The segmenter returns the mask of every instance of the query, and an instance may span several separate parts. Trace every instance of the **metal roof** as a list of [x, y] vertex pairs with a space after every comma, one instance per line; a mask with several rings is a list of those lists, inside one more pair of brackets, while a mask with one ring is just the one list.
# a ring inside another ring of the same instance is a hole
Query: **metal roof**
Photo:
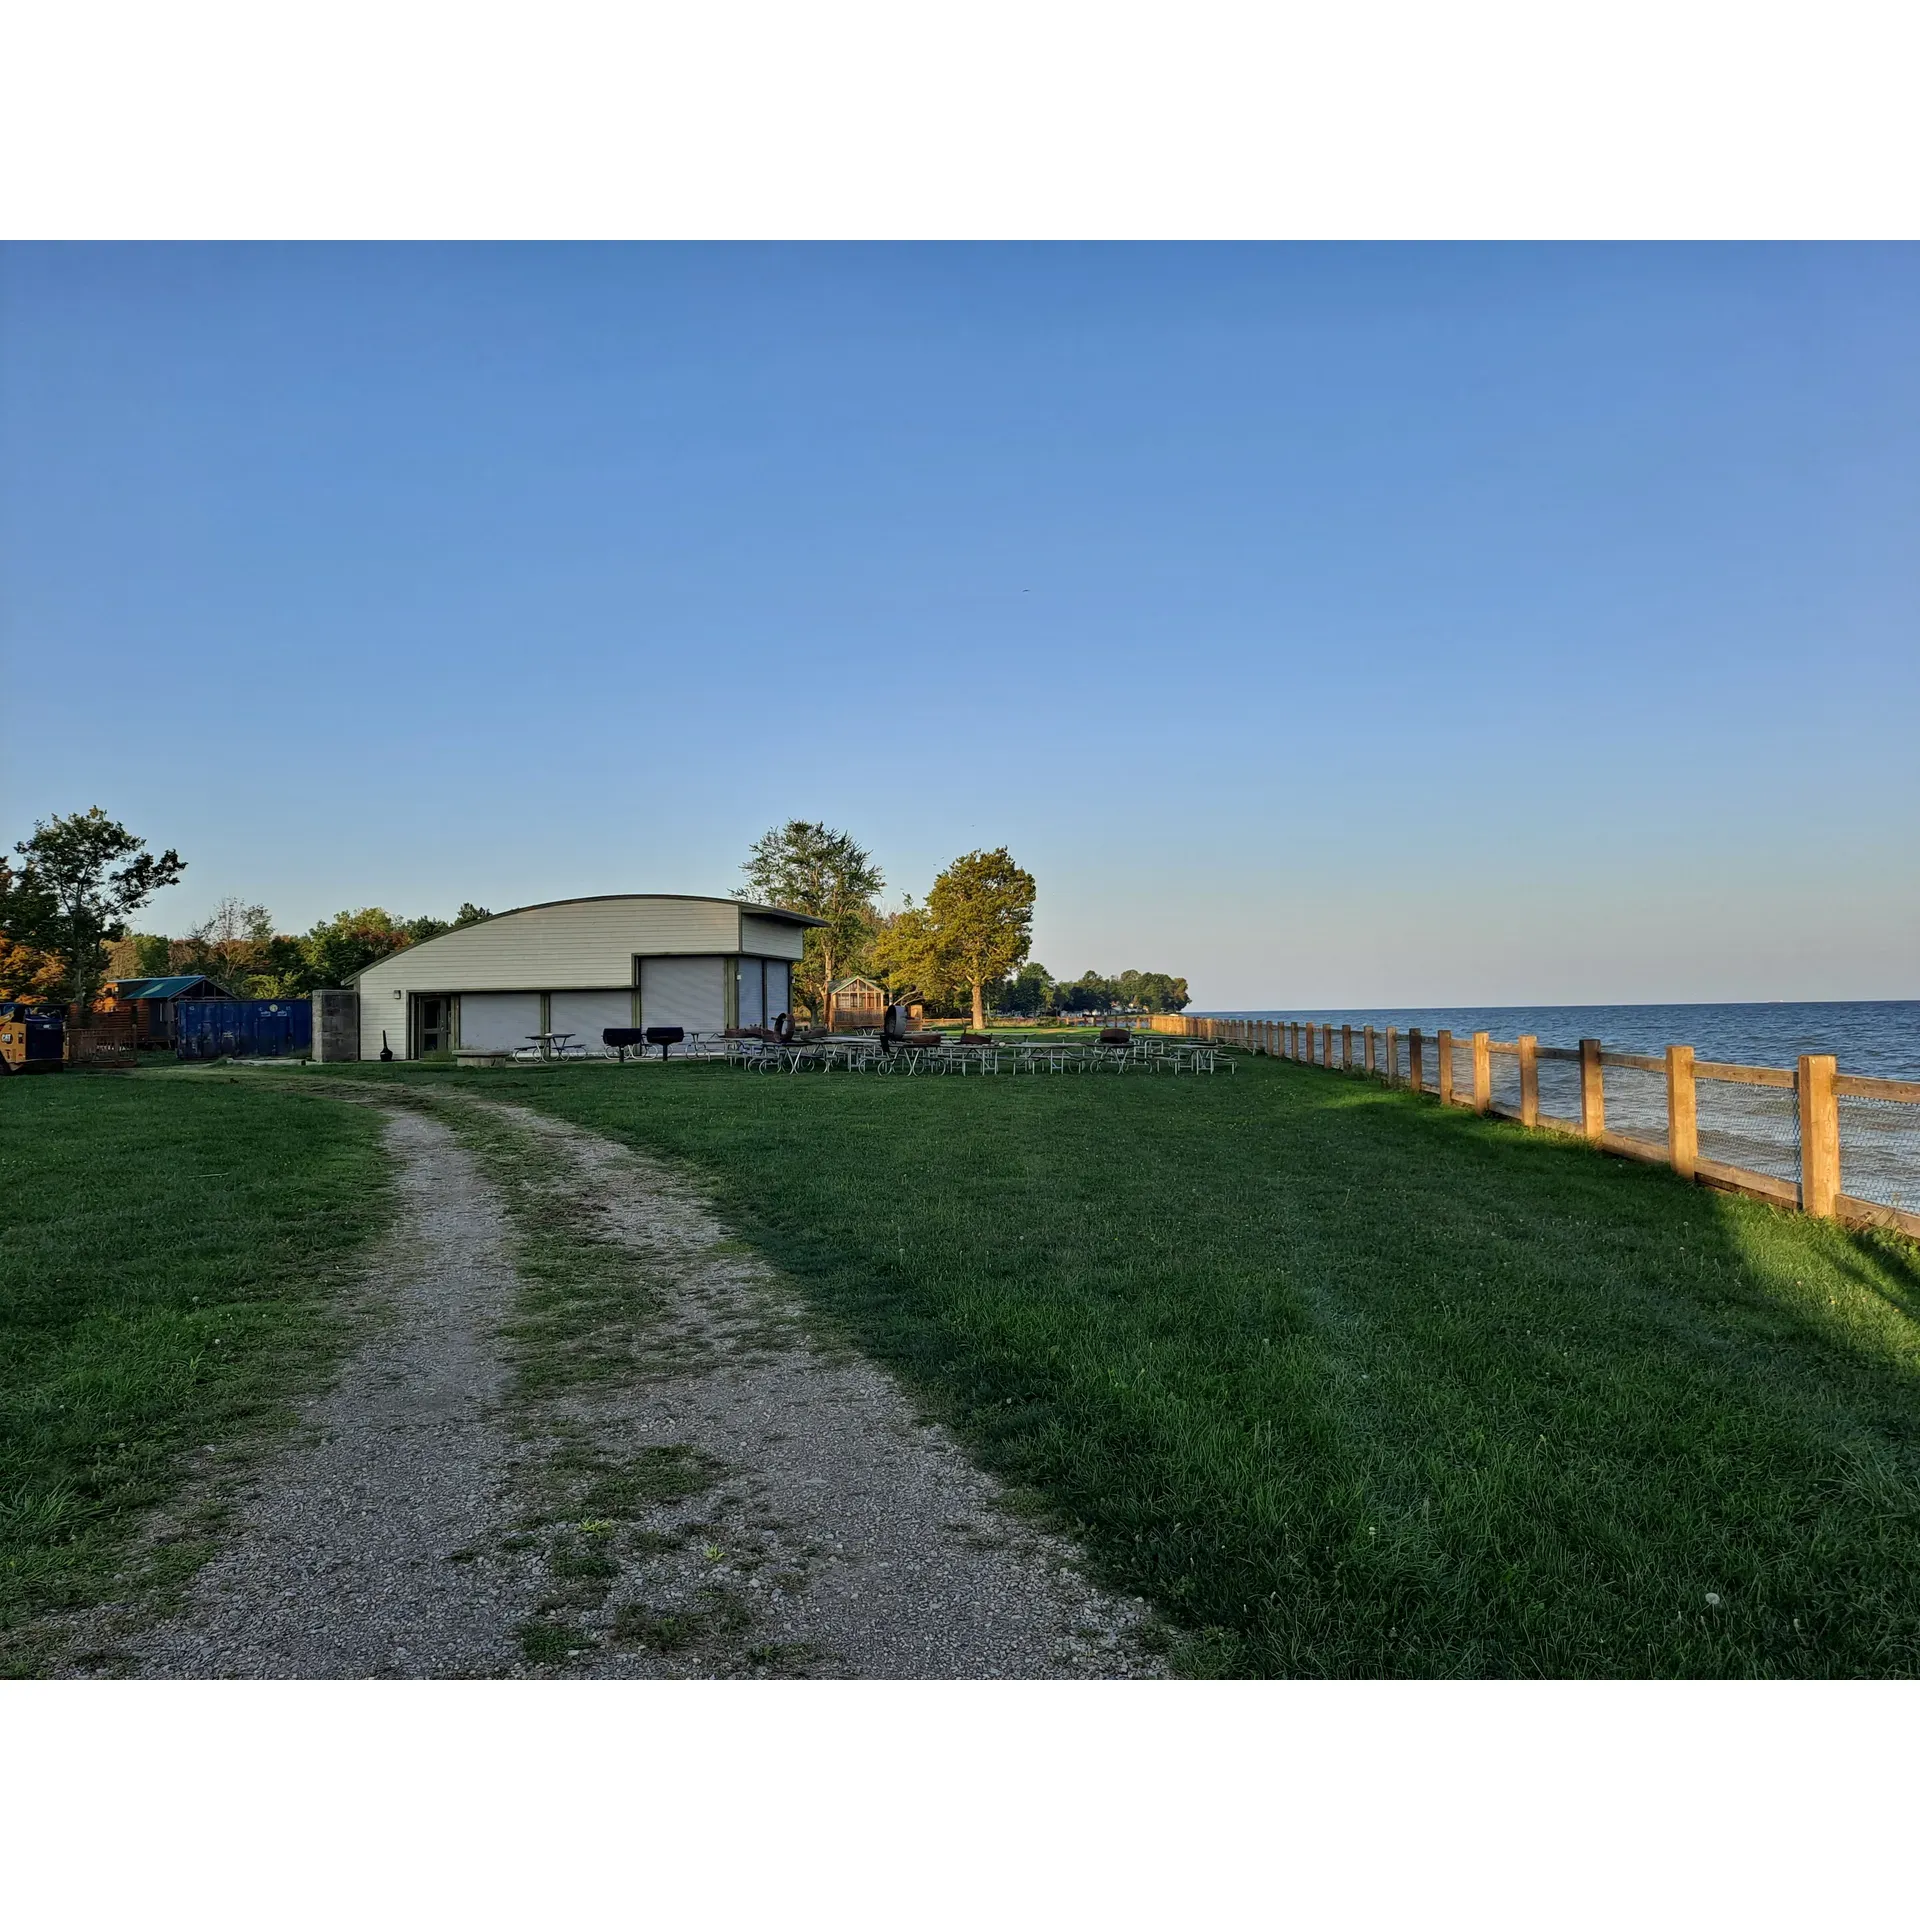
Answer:
[[506, 918], [554, 907], [608, 900], [690, 900], [738, 907], [742, 913], [781, 920], [804, 927], [825, 926], [827, 921], [797, 911], [743, 900], [729, 896], [706, 896], [660, 893], [620, 893], [611, 895], [577, 896], [537, 903], [489, 914], [486, 919], [430, 936], [345, 976], [343, 984], [356, 984], [363, 973], [401, 953], [411, 953], [424, 946]]
[[121, 1000], [143, 999], [162, 1000], [174, 998], [196, 985], [211, 985], [224, 997], [233, 997], [204, 974], [126, 979], [109, 982]]

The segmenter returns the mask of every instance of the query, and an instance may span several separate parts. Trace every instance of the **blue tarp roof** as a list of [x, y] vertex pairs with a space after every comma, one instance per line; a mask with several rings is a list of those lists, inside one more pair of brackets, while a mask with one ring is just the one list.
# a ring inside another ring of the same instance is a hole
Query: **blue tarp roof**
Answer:
[[196, 985], [216, 986], [216, 991], [223, 997], [230, 997], [223, 988], [219, 988], [205, 975], [193, 975], [130, 979], [111, 982], [121, 1000], [143, 999], [162, 1000], [174, 998]]

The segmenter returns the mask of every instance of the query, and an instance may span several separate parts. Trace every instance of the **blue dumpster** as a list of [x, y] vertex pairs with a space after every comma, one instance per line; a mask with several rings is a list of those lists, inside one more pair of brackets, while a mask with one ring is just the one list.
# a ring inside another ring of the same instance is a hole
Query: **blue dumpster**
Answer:
[[312, 1003], [303, 997], [274, 1000], [182, 1000], [175, 1005], [176, 1053], [182, 1060], [227, 1057], [269, 1057], [310, 1052], [312, 1041]]

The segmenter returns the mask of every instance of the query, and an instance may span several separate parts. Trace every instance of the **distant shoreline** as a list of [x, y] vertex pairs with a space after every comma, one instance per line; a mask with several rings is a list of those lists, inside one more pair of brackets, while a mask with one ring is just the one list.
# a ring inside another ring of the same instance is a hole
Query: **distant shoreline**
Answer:
[[1187, 1009], [1193, 1017], [1250, 1020], [1294, 1020], [1470, 1032], [1484, 1029], [1503, 1039], [1528, 1031], [1551, 1045], [1572, 1045], [1584, 1036], [1651, 1052], [1670, 1044], [1693, 1045], [1703, 1058], [1786, 1067], [1802, 1052], [1831, 1052], [1840, 1058], [1842, 1070], [1920, 1079], [1920, 999], [1893, 1000], [1410, 1006], [1230, 1009]]

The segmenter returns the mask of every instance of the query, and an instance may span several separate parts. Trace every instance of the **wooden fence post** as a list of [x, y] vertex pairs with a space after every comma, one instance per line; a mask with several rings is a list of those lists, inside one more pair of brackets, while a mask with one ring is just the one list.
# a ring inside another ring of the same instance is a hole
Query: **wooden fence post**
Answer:
[[1490, 1033], [1479, 1030], [1472, 1035], [1472, 1096], [1473, 1110], [1479, 1114], [1487, 1114], [1491, 1107], [1491, 1057], [1489, 1047]]
[[1518, 1053], [1521, 1091], [1520, 1114], [1522, 1125], [1531, 1128], [1537, 1127], [1539, 1118], [1537, 1036], [1521, 1035], [1518, 1040]]
[[1835, 1212], [1841, 1181], [1837, 1101], [1834, 1085], [1837, 1061], [1833, 1055], [1801, 1055], [1796, 1076], [1799, 1105], [1802, 1210], [1819, 1217], [1831, 1217]]
[[1374, 1075], [1377, 1071], [1377, 1062], [1375, 1029], [1370, 1023], [1365, 1025], [1363, 1030], [1364, 1070], [1368, 1075]]
[[1334, 1064], [1333, 1046], [1334, 1038], [1334, 1031], [1331, 1023], [1323, 1023], [1322, 1030], [1321, 1062], [1324, 1067], [1331, 1071]]
[[1694, 1069], [1694, 1050], [1691, 1046], [1669, 1045], [1666, 1050], [1668, 1136], [1670, 1164], [1674, 1173], [1689, 1180], [1694, 1177], [1698, 1154], [1696, 1088]]
[[1352, 1028], [1350, 1023], [1343, 1023], [1341, 1030], [1341, 1066], [1343, 1071], [1350, 1071], [1352, 1066]]
[[1398, 1036], [1397, 1029], [1390, 1025], [1385, 1029], [1385, 1078], [1389, 1086], [1395, 1085], [1398, 1069]]
[[1416, 1092], [1424, 1090], [1423, 1036], [1419, 1028], [1409, 1030], [1409, 1084]]
[[1450, 1029], [1440, 1029], [1436, 1035], [1436, 1089], [1442, 1105], [1453, 1104], [1454, 1096], [1452, 1066], [1452, 1034]]
[[1604, 1079], [1601, 1058], [1601, 1044], [1597, 1039], [1583, 1038], [1579, 1042], [1581, 1085], [1581, 1111], [1582, 1133], [1589, 1140], [1599, 1140], [1605, 1131]]
[[1317, 1064], [1317, 1031], [1315, 1023], [1308, 1022], [1305, 1027], [1307, 1064]]

